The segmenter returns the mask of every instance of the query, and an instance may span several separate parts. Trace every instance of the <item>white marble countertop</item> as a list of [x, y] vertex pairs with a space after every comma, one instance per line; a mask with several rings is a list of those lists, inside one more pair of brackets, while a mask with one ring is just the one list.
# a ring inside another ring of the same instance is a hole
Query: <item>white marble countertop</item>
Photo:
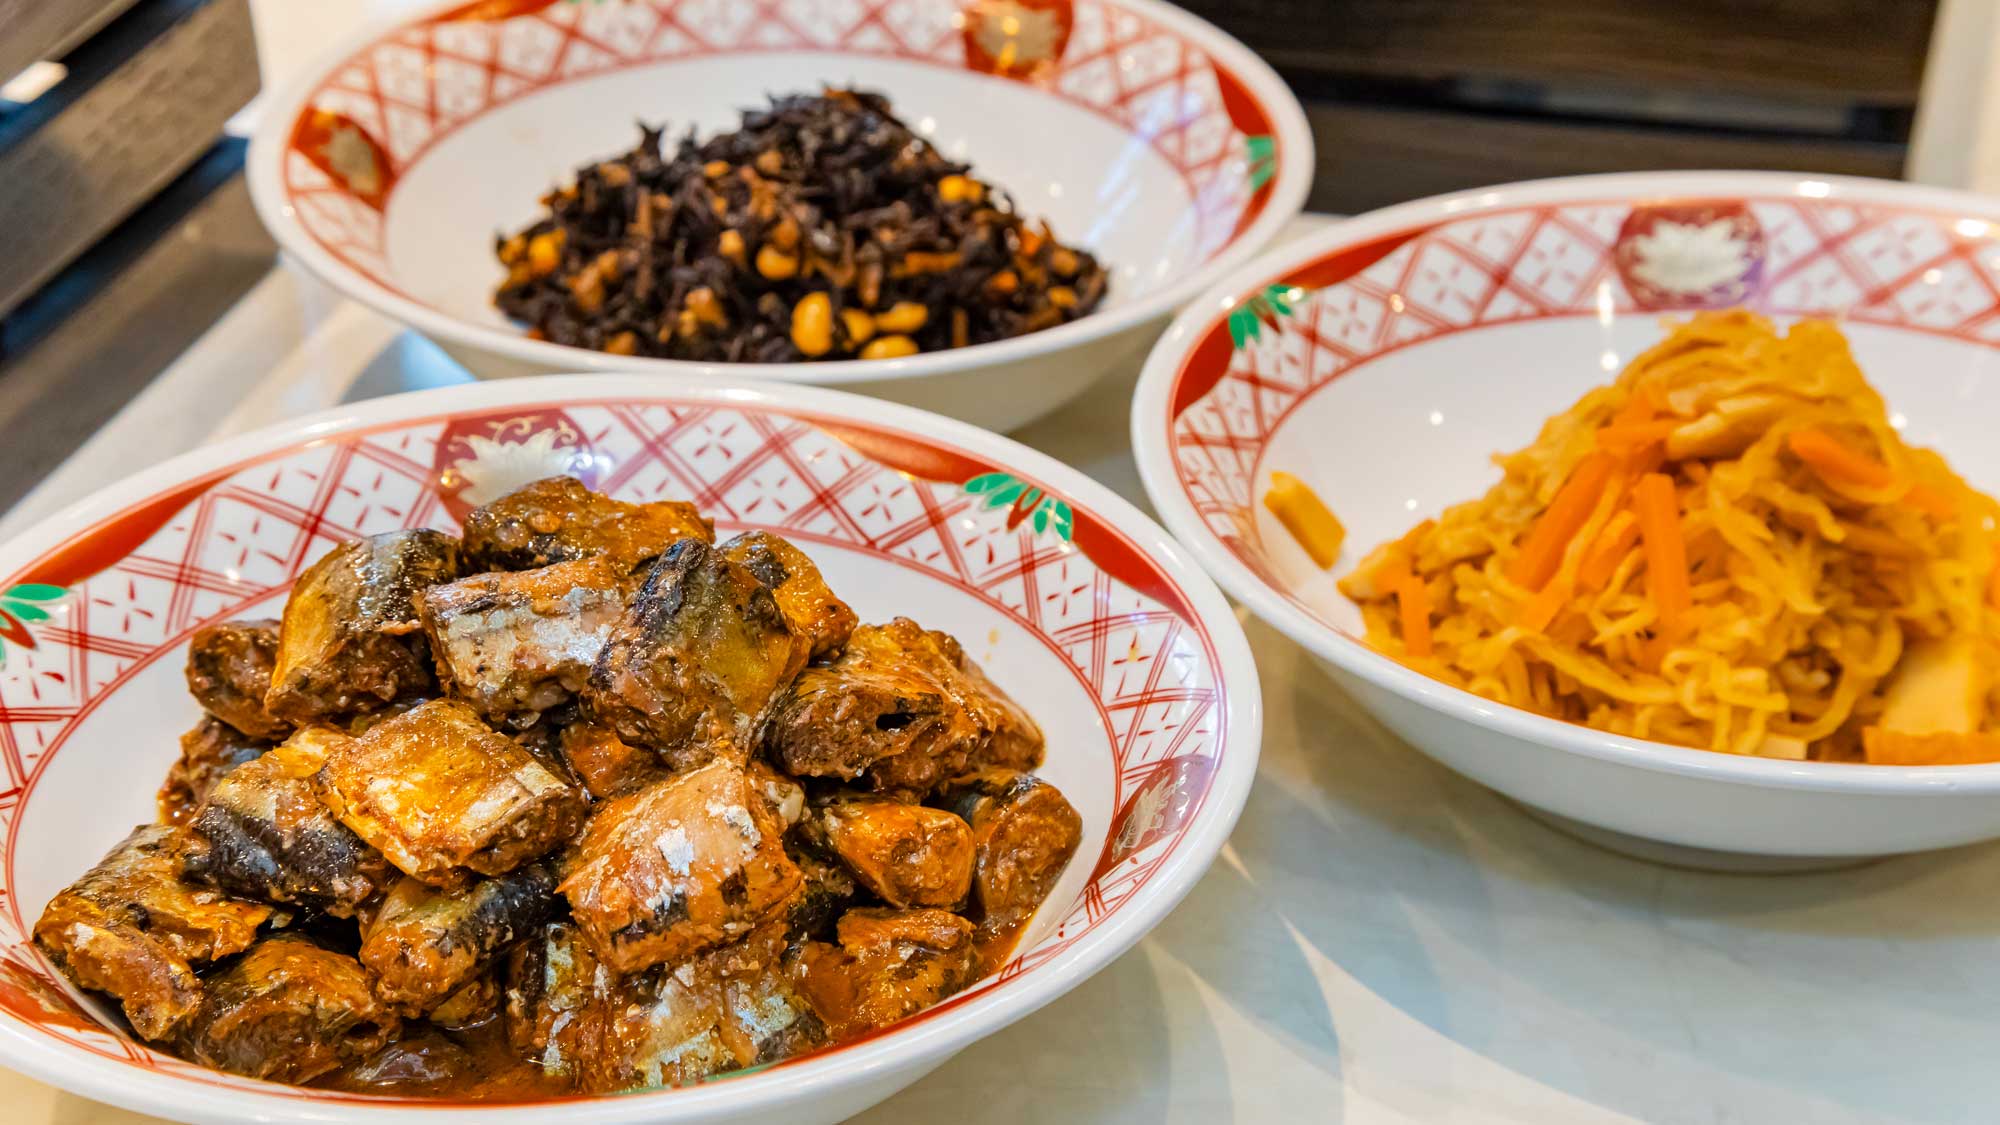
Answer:
[[[2000, 976], [1989, 968], [2000, 939], [2000, 847], [1971, 848], [1813, 875], [1747, 878], [1674, 871], [1603, 853], [1542, 827], [1496, 796], [1432, 764], [1372, 722], [1279, 633], [1246, 623], [1264, 682], [1268, 729], [1258, 781], [1231, 845], [1185, 903], [1136, 949], [1056, 1003], [977, 1045], [860, 1120], [868, 1125], [1015, 1125], [1024, 1120], [1101, 1123], [1353, 1122], [1730, 1123], [1990, 1120], [2000, 1095]], [[3, 536], [103, 484], [203, 442], [342, 401], [468, 378], [431, 346], [282, 267], [0, 523]], [[1016, 435], [1145, 505], [1124, 436], [1133, 370], [1097, 386], [1073, 407]], [[361, 14], [401, 0], [256, 0], [268, 78]], [[0, 1069], [0, 1125], [132, 1125], [152, 1119], [98, 1105]]]

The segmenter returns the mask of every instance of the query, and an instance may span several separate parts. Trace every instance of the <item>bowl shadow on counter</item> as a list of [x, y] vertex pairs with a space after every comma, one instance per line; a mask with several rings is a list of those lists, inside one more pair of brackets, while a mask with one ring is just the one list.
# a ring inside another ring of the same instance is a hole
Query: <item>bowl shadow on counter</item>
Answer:
[[[1972, 1096], [1989, 1105], [2000, 1089], [1990, 1061], [2000, 1044], [1990, 1013], [2000, 1004], [2000, 980], [1989, 970], [2000, 923], [2000, 846], [1985, 845], [1885, 860], [1833, 872], [1768, 876], [1715, 874], [1662, 867], [1603, 851], [1542, 825], [1501, 797], [1433, 763], [1377, 724], [1301, 651], [1258, 622], [1249, 625], [1266, 686], [1267, 738], [1258, 791], [1294, 808], [1261, 823], [1247, 814], [1233, 841], [1255, 877], [1291, 903], [1321, 903], [1290, 918], [1304, 939], [1386, 1002], [1470, 1050], [1550, 1088], [1643, 1120], [1962, 1120]], [[1312, 851], [1290, 832], [1309, 803], [1337, 846]]]

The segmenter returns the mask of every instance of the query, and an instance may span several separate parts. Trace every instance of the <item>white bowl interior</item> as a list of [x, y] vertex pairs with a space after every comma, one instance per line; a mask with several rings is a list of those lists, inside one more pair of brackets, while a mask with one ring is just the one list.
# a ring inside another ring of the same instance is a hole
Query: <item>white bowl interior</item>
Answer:
[[954, 159], [971, 160], [975, 175], [1008, 189], [1022, 214], [1047, 218], [1059, 238], [1092, 250], [1113, 272], [1106, 307], [1135, 300], [1181, 276], [1199, 260], [1195, 206], [1186, 180], [1152, 145], [1115, 122], [1033, 86], [926, 63], [828, 52], [753, 53], [660, 62], [583, 78], [528, 94], [502, 112], [472, 118], [407, 169], [386, 211], [386, 250], [393, 283], [405, 293], [460, 320], [498, 328], [510, 327], [489, 298], [504, 273], [492, 255], [492, 237], [526, 226], [542, 212], [538, 199], [584, 164], [626, 151], [639, 139], [635, 119], [670, 126], [669, 143], [693, 126], [703, 138], [738, 126], [740, 109], [764, 105], [767, 94], [815, 90], [823, 85], [882, 91], [910, 125]]

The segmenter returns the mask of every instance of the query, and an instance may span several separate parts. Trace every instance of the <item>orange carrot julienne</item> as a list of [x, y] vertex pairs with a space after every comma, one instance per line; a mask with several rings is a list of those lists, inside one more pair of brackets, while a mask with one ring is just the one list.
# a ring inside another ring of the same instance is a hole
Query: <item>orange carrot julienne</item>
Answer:
[[1640, 529], [1637, 517], [1628, 509], [1615, 514], [1602, 530], [1581, 563], [1578, 575], [1578, 586], [1585, 591], [1595, 591], [1608, 583], [1619, 564], [1639, 538]]
[[1533, 632], [1544, 632], [1569, 600], [1573, 592], [1573, 583], [1559, 575], [1523, 604], [1517, 622], [1518, 626]]
[[1807, 428], [1792, 432], [1787, 439], [1790, 449], [1818, 475], [1830, 484], [1844, 484], [1873, 489], [1886, 488], [1895, 482], [1895, 474], [1888, 466], [1873, 458], [1853, 450], [1837, 438], [1818, 429]]
[[1634, 508], [1639, 522], [1646, 560], [1648, 590], [1660, 618], [1663, 633], [1677, 632], [1691, 606], [1690, 582], [1677, 498], [1672, 480], [1664, 474], [1650, 473], [1640, 479], [1634, 494]]
[[1613, 416], [1607, 427], [1615, 427], [1638, 424], [1652, 420], [1659, 413], [1659, 403], [1650, 389], [1641, 389], [1629, 397], [1627, 401]]
[[1422, 579], [1413, 573], [1405, 572], [1395, 578], [1395, 588], [1406, 653], [1411, 657], [1422, 658], [1431, 656], [1433, 652], [1428, 591]]
[[1987, 602], [1995, 608], [2000, 608], [2000, 545], [1996, 545], [1994, 553], [1993, 568], [1989, 573], [1987, 588]]
[[1553, 577], [1570, 542], [1588, 519], [1611, 479], [1618, 460], [1609, 454], [1599, 451], [1586, 456], [1576, 467], [1523, 540], [1518, 554], [1509, 567], [1508, 576], [1511, 581], [1529, 590], [1539, 590]]

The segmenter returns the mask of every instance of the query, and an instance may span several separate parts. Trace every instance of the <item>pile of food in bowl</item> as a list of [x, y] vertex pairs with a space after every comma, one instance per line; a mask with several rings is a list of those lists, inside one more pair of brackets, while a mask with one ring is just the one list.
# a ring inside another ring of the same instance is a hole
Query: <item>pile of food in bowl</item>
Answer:
[[404, 1096], [506, 1100], [688, 1084], [866, 1036], [939, 1002], [999, 968], [1081, 843], [1082, 820], [1056, 787], [1033, 776], [1045, 749], [1041, 728], [950, 637], [905, 618], [861, 624], [803, 551], [765, 531], [714, 544], [713, 526], [686, 502], [622, 503], [558, 476], [473, 509], [460, 538], [431, 530], [397, 531], [341, 543], [299, 576], [279, 621], [237, 621], [204, 627], [191, 640], [187, 684], [205, 712], [160, 791], [160, 822], [141, 826], [44, 908], [33, 937], [71, 982], [115, 999], [136, 1036], [210, 1068], [281, 1082]]
[[575, 182], [544, 197], [550, 215], [498, 241], [497, 256], [508, 272], [495, 303], [536, 339], [625, 355], [704, 361], [792, 362], [835, 359], [890, 359], [1004, 339], [1051, 328], [1093, 312], [1107, 292], [1108, 275], [1091, 254], [1060, 243], [1046, 222], [1032, 224], [1013, 210], [1002, 189], [972, 176], [969, 164], [947, 159], [894, 115], [886, 98], [870, 92], [832, 90], [773, 99], [769, 108], [744, 113], [741, 129], [698, 142], [690, 135], [663, 158], [660, 130], [647, 129], [632, 152], [579, 169]]

